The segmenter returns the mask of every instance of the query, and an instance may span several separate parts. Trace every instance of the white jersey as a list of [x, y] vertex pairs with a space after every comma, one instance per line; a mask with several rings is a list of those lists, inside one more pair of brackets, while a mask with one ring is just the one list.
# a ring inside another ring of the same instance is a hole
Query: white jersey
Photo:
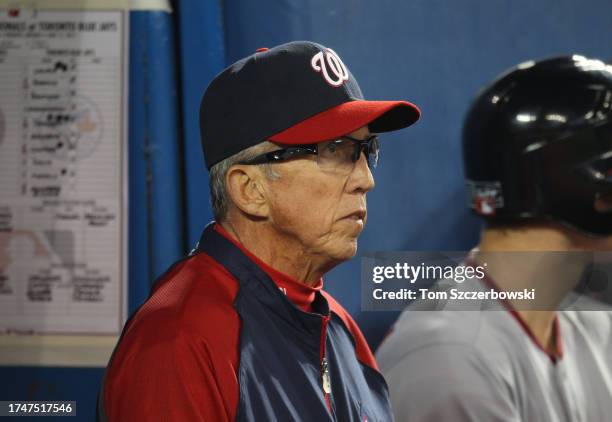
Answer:
[[400, 317], [378, 351], [377, 360], [389, 386], [396, 421], [423, 422], [468, 422], [603, 422], [612, 421], [612, 311], [558, 311], [557, 336], [560, 358], [556, 359], [545, 352], [531, 336], [516, 314], [505, 310], [493, 311], [411, 311], [409, 307]]

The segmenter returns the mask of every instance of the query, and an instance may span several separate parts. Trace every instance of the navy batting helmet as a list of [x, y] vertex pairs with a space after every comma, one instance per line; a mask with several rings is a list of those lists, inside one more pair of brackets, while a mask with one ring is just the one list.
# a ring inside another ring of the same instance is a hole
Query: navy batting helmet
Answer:
[[524, 63], [504, 73], [478, 95], [466, 116], [463, 134], [463, 147], [466, 182], [473, 211], [490, 221], [509, 222], [536, 220], [554, 220], [589, 234], [602, 236], [612, 234], [612, 213], [596, 210], [595, 203], [600, 198], [612, 198], [612, 99], [612, 67], [602, 61], [575, 55]]

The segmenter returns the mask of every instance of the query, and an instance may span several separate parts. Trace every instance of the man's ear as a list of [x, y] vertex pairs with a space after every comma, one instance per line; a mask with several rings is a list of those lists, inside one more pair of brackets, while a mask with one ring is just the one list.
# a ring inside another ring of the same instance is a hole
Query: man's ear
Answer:
[[256, 166], [244, 165], [234, 165], [229, 168], [226, 175], [226, 183], [227, 191], [234, 205], [243, 212], [249, 215], [257, 217], [268, 217], [268, 203], [266, 193], [264, 188], [265, 176], [261, 170]]

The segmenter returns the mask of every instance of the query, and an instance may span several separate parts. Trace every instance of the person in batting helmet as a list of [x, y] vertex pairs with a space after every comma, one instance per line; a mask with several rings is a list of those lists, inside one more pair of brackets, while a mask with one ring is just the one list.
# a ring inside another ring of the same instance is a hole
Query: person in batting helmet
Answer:
[[470, 208], [486, 221], [479, 244], [458, 267], [477, 268], [483, 274], [459, 285], [454, 279], [439, 280], [435, 292], [447, 294], [448, 299], [428, 305], [423, 299], [408, 306], [377, 353], [379, 362], [389, 386], [395, 416], [398, 421], [508, 422], [555, 421], [608, 421], [612, 412], [612, 307], [574, 292], [595, 264], [592, 258], [612, 249], [612, 67], [602, 61], [576, 55], [523, 63], [507, 71], [480, 92], [469, 109], [463, 130], [463, 153]]

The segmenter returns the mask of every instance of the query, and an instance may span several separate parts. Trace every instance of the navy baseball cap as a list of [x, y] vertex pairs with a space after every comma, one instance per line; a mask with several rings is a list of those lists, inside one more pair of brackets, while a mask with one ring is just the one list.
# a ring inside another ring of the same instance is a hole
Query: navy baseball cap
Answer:
[[336, 53], [331, 49], [310, 41], [295, 41], [269, 49], [263, 48], [229, 66], [213, 79], [202, 98], [200, 109], [200, 121], [201, 139], [207, 168], [247, 148], [267, 140], [282, 144], [310, 144], [330, 140], [347, 134], [367, 125], [372, 133], [392, 131], [406, 127], [416, 122], [420, 116], [420, 110], [414, 105], [405, 101], [368, 101], [364, 99], [358, 83]]

